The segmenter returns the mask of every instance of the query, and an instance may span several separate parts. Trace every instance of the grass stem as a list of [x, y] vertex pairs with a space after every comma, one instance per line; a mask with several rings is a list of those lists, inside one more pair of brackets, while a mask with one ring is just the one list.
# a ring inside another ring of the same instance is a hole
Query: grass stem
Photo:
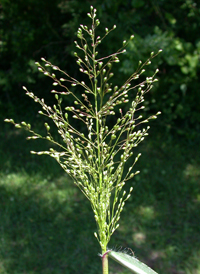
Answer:
[[102, 254], [102, 272], [103, 270], [102, 274], [108, 274], [109, 273], [108, 268], [108, 257], [107, 252], [103, 253], [105, 252], [102, 252], [103, 256]]

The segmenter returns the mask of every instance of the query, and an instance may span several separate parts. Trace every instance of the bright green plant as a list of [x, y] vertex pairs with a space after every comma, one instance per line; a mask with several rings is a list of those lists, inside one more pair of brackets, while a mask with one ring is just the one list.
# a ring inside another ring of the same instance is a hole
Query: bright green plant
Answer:
[[[128, 169], [125, 168], [127, 162], [133, 155], [133, 150], [148, 134], [149, 126], [142, 128], [142, 124], [148, 123], [150, 119], [155, 119], [159, 113], [145, 119], [137, 112], [143, 109], [144, 95], [152, 88], [152, 84], [156, 81], [155, 76], [158, 70], [150, 77], [138, 82], [140, 75], [145, 71], [144, 66], [151, 64], [151, 59], [158, 55], [152, 52], [148, 60], [144, 63], [140, 62], [136, 71], [120, 87], [111, 85], [110, 79], [114, 76], [111, 70], [113, 63], [119, 63], [118, 56], [126, 52], [124, 48], [128, 42], [124, 41], [121, 49], [114, 53], [104, 57], [98, 57], [97, 49], [103, 40], [116, 26], [109, 30], [105, 28], [105, 34], [102, 38], [96, 35], [96, 27], [101, 23], [96, 17], [96, 10], [91, 6], [91, 11], [88, 15], [92, 21], [92, 25], [90, 29], [86, 26], [80, 25], [76, 36], [80, 39], [80, 44], [75, 40], [76, 47], [84, 53], [82, 58], [75, 52], [80, 71], [89, 78], [88, 83], [77, 80], [43, 58], [44, 65], [37, 62], [38, 70], [53, 79], [53, 86], [58, 87], [58, 90], [53, 90], [57, 103], [52, 107], [46, 104], [44, 100], [39, 98], [25, 88], [27, 95], [42, 106], [43, 110], [38, 112], [54, 122], [63, 141], [56, 141], [50, 133], [50, 125], [45, 123], [47, 135], [43, 136], [31, 129], [31, 125], [23, 121], [19, 124], [15, 123], [13, 119], [8, 119], [4, 121], [13, 123], [18, 128], [23, 128], [33, 135], [27, 139], [46, 139], [54, 145], [49, 151], [31, 152], [38, 155], [46, 154], [54, 158], [90, 201], [98, 229], [94, 234], [101, 247], [103, 274], [108, 274], [108, 255], [115, 259], [136, 273], [154, 273], [154, 270], [141, 270], [140, 266], [131, 268], [125, 257], [107, 250], [107, 246], [114, 231], [118, 228], [120, 216], [126, 201], [130, 196], [133, 189], [132, 186], [127, 194], [123, 188], [127, 181], [140, 172], [133, 169], [141, 154], [135, 156]], [[62, 96], [72, 96], [74, 100], [74, 106], [61, 107]], [[125, 111], [129, 98], [129, 94], [136, 92], [135, 98], [131, 103], [129, 109]], [[80, 132], [76, 126], [77, 121], [85, 127], [84, 132]], [[79, 87], [83, 89], [82, 98], [78, 94]], [[138, 260], [132, 260], [133, 265]], [[137, 84], [132, 84], [135, 79]], [[55, 145], [60, 148], [55, 150]], [[136, 130], [138, 125], [140, 129]]]

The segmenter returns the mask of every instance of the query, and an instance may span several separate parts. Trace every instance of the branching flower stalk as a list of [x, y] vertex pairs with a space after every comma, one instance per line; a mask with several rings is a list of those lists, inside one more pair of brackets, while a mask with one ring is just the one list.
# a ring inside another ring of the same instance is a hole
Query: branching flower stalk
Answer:
[[[100, 244], [102, 252], [102, 256], [105, 254], [103, 262], [103, 273], [108, 274], [108, 262], [106, 254], [107, 246], [111, 236], [118, 227], [120, 216], [126, 201], [130, 196], [133, 189], [132, 186], [127, 194], [123, 188], [125, 183], [139, 173], [139, 171], [134, 171], [134, 167], [141, 154], [137, 155], [127, 171], [125, 173], [125, 166], [129, 158], [133, 156], [133, 150], [148, 134], [149, 126], [142, 128], [141, 125], [148, 123], [150, 119], [155, 119], [159, 113], [146, 119], [136, 113], [143, 108], [144, 96], [152, 87], [153, 82], [158, 81], [155, 77], [158, 70], [150, 77], [134, 85], [134, 80], [139, 78], [141, 74], [146, 70], [143, 68], [151, 63], [151, 59], [155, 57], [160, 51], [155, 54], [152, 52], [148, 60], [144, 63], [140, 62], [136, 71], [127, 80], [122, 86], [112, 86], [110, 80], [114, 75], [111, 70], [113, 63], [119, 63], [119, 55], [125, 53], [125, 48], [128, 42], [124, 41], [121, 49], [114, 53], [107, 56], [98, 58], [98, 54], [97, 49], [103, 40], [116, 26], [109, 30], [105, 29], [104, 37], [96, 36], [96, 29], [100, 22], [96, 17], [96, 10], [91, 6], [91, 10], [88, 14], [92, 21], [91, 28], [81, 25], [78, 29], [77, 36], [81, 42], [75, 41], [76, 48], [83, 52], [83, 57], [74, 52], [80, 72], [88, 76], [88, 84], [72, 77], [67, 73], [43, 58], [42, 63], [36, 62], [39, 71], [53, 80], [53, 86], [62, 88], [57, 90], [53, 89], [51, 92], [55, 94], [56, 104], [52, 107], [46, 104], [44, 100], [39, 98], [24, 87], [27, 95], [42, 106], [42, 110], [38, 113], [47, 117], [54, 122], [63, 141], [61, 142], [56, 141], [50, 133], [50, 125], [45, 123], [47, 134], [43, 136], [31, 129], [31, 125], [23, 121], [19, 124], [15, 123], [13, 119], [7, 119], [4, 121], [13, 123], [18, 128], [23, 128], [33, 134], [27, 139], [35, 139], [39, 138], [49, 140], [54, 146], [47, 151], [30, 152], [39, 155], [45, 154], [53, 157], [73, 180], [90, 202], [93, 210], [98, 229], [94, 234]], [[74, 99], [74, 105], [61, 108], [62, 96], [72, 96]], [[69, 84], [73, 87], [83, 89], [82, 99], [73, 92], [73, 88], [68, 88]], [[85, 131], [81, 132], [77, 129], [75, 120], [84, 125]], [[134, 91], [136, 94], [135, 98], [130, 104], [129, 95]], [[128, 103], [129, 108], [124, 114], [123, 107]], [[113, 126], [108, 123], [108, 117], [112, 117]], [[56, 144], [59, 148], [58, 150], [54, 149]], [[62, 73], [63, 77], [57, 77]], [[132, 34], [130, 40], [134, 39]], [[140, 124], [140, 129], [136, 129]]]

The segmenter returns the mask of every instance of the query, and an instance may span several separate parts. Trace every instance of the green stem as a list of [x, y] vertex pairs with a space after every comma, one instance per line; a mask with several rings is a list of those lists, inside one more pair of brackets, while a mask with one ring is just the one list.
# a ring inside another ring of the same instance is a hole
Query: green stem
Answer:
[[102, 258], [102, 273], [105, 274], [109, 274], [108, 267], [108, 257], [107, 253], [109, 252], [103, 252], [103, 249], [102, 251], [102, 255], [103, 253]]
[[92, 39], [93, 55], [92, 53], [93, 59], [93, 66], [94, 84], [94, 88], [95, 104], [95, 108], [96, 126], [97, 143], [98, 155], [98, 164], [99, 180], [99, 184], [100, 190], [102, 187], [102, 179], [101, 162], [101, 156], [100, 139], [99, 135], [100, 127], [98, 113], [98, 98], [97, 83], [97, 79], [96, 62], [95, 57], [96, 53], [95, 38], [95, 22], [93, 17], [93, 32]]

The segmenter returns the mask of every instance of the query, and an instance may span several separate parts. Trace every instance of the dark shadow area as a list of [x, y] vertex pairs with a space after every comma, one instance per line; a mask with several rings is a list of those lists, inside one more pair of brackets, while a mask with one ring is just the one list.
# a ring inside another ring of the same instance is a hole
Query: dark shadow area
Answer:
[[[42, 173], [43, 176], [58, 176], [62, 174], [62, 170], [55, 160], [51, 158], [44, 155], [39, 156], [31, 154], [30, 151], [44, 151], [49, 149], [53, 145], [49, 142], [44, 140], [39, 139], [35, 140], [28, 140], [25, 138], [32, 135], [23, 130], [14, 128], [14, 126], [9, 124], [9, 125], [4, 126], [0, 135], [0, 148], [1, 152], [0, 165], [0, 170], [7, 173], [11, 172], [15, 172], [23, 170], [29, 174]], [[43, 124], [39, 125], [40, 129], [35, 131], [40, 132], [40, 135], [42, 131], [43, 136], [46, 136], [46, 132], [44, 132], [44, 128]], [[37, 124], [36, 128], [39, 126]]]

